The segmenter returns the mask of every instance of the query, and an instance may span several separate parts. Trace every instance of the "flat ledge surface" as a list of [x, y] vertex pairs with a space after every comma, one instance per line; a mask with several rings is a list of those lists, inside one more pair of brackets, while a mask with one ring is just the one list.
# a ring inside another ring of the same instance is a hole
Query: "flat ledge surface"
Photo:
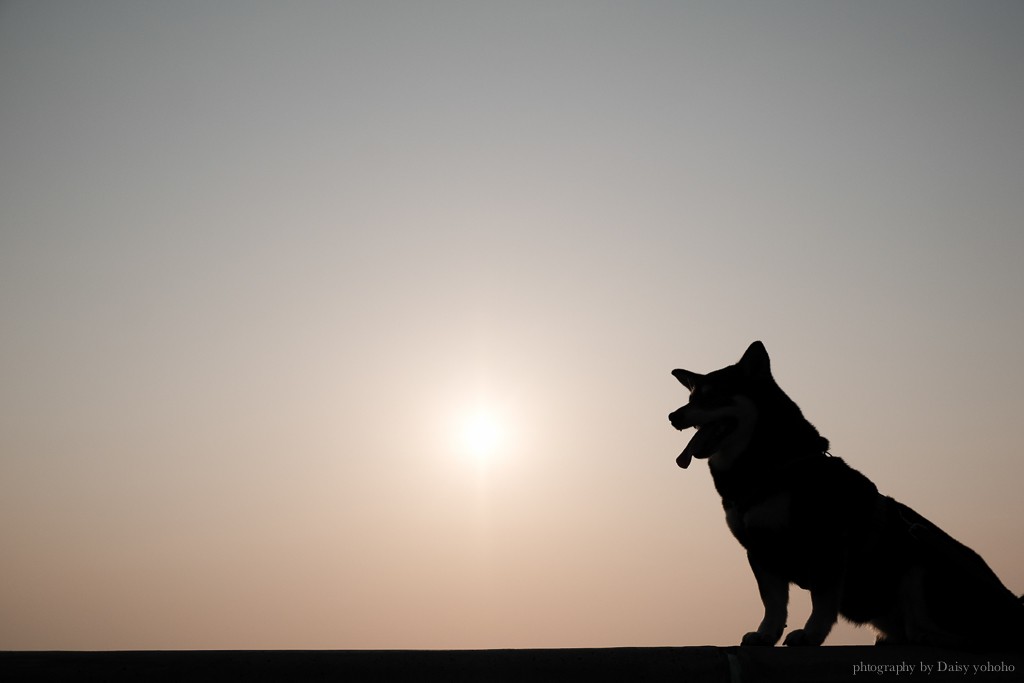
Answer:
[[684, 681], [694, 683], [800, 682], [827, 683], [834, 681], [1024, 681], [1024, 657], [1019, 653], [973, 653], [917, 647], [889, 647], [753, 648], [700, 646], [696, 647], [488, 650], [238, 651], [0, 652], [0, 680], [9, 681], [335, 681]]

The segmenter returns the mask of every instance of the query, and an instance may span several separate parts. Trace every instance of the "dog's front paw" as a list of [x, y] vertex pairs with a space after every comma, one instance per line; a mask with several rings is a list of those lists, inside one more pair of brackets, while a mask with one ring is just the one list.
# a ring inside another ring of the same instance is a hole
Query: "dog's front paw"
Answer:
[[786, 637], [784, 641], [784, 645], [794, 647], [799, 647], [820, 646], [825, 638], [818, 638], [812, 635], [803, 629], [797, 629], [790, 632]]
[[772, 638], [757, 631], [745, 633], [741, 641], [741, 646], [754, 646], [769, 647], [774, 646], [778, 639], [778, 636]]

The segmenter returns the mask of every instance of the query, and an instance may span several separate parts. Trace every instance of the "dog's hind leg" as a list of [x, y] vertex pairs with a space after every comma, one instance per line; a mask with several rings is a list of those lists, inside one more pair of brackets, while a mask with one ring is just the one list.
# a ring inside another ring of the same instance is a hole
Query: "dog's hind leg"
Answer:
[[812, 611], [803, 629], [797, 629], [789, 633], [783, 643], [788, 646], [818, 646], [822, 644], [836, 622], [838, 618], [840, 599], [840, 582], [829, 582], [824, 586], [811, 589]]
[[789, 583], [784, 577], [764, 566], [754, 553], [748, 552], [748, 560], [753, 571], [764, 608], [764, 616], [757, 630], [744, 635], [741, 642], [742, 646], [774, 646], [781, 637], [786, 625], [788, 611]]

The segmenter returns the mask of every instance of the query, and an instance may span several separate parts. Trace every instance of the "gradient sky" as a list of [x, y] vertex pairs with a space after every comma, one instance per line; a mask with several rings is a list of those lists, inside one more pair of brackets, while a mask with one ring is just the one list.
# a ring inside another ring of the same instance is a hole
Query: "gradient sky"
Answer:
[[[265, 648], [470, 648], [735, 644], [762, 616], [754, 580], [726, 526], [705, 463], [681, 472], [673, 462], [686, 440], [665, 419], [686, 398], [670, 369], [710, 370], [735, 361], [754, 338], [766, 342], [778, 381], [849, 463], [982, 554], [1012, 591], [1024, 592], [1021, 416], [1024, 412], [1024, 4], [1017, 2], [103, 2], [2, 2], [0, 13], [0, 649]], [[478, 411], [489, 414], [499, 432], [492, 454], [480, 458], [462, 443], [463, 422]], [[871, 633], [842, 626], [831, 643], [869, 643]], [[809, 603], [795, 590], [790, 626], [802, 624]]]

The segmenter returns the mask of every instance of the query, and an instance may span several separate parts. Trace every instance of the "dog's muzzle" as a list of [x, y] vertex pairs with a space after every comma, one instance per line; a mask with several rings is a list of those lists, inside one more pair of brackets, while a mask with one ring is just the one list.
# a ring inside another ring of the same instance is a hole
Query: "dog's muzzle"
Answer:
[[687, 416], [687, 411], [690, 406], [684, 406], [669, 414], [668, 418], [673, 427], [679, 431], [696, 426]]
[[714, 409], [700, 409], [687, 404], [669, 415], [670, 424], [679, 431], [696, 426], [697, 430], [675, 461], [680, 468], [687, 468], [693, 458], [704, 459], [714, 454], [728, 435], [736, 428], [736, 407], [730, 406]]

